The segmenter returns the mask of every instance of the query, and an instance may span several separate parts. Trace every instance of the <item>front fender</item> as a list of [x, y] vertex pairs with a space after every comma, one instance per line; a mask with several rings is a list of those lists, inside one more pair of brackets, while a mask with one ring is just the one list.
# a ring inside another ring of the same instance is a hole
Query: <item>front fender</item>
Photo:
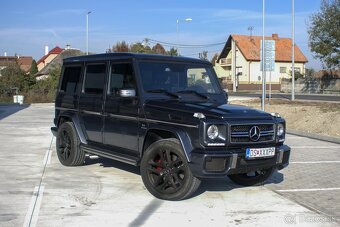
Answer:
[[[179, 140], [183, 150], [188, 162], [191, 162], [191, 153], [194, 149], [191, 143], [190, 137], [189, 136], [185, 130], [178, 128], [175, 129], [175, 128], [158, 125], [152, 125], [154, 126], [149, 127], [145, 135], [147, 135], [149, 131], [154, 130], [159, 130], [166, 131], [170, 132], [175, 135], [175, 137]], [[143, 150], [143, 148], [145, 141], [145, 136], [142, 144], [141, 142], [141, 146], [140, 150]]]

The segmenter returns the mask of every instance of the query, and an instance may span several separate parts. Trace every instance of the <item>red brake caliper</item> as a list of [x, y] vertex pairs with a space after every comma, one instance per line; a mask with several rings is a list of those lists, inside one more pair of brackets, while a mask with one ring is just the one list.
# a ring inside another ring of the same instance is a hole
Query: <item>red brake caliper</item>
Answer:
[[[157, 165], [156, 170], [160, 172], [162, 169], [159, 165], [158, 167]], [[162, 160], [159, 159], [155, 160], [155, 162], [156, 163], [160, 164], [162, 162], [160, 161]]]

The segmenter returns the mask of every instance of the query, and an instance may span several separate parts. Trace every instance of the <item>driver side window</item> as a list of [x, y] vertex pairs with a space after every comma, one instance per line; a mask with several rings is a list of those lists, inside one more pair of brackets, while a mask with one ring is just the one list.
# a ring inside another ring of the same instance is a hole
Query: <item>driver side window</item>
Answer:
[[119, 90], [126, 89], [136, 89], [136, 85], [135, 78], [134, 79], [132, 64], [130, 63], [116, 63], [111, 65], [110, 86], [110, 93], [115, 96], [119, 96]]

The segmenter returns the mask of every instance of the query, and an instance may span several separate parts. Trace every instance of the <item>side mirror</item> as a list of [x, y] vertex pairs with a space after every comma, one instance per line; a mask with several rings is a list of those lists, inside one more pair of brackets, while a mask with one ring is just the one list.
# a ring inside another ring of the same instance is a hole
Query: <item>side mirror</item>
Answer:
[[228, 97], [228, 89], [223, 89], [224, 94], [226, 98], [228, 104], [229, 95]]
[[122, 97], [134, 97], [136, 96], [136, 92], [135, 89], [123, 89], [119, 90], [119, 96]]

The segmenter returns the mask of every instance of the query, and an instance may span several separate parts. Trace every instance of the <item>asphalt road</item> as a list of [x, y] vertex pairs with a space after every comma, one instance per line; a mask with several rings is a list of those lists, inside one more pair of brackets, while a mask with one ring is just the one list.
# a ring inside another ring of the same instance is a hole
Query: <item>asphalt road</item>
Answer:
[[[340, 95], [331, 95], [313, 94], [295, 94], [295, 99], [299, 100], [318, 101], [323, 101], [340, 102]], [[229, 94], [230, 96], [241, 97], [248, 97], [261, 98], [262, 96], [262, 94], [256, 93], [234, 93], [230, 92]], [[291, 94], [275, 93], [274, 93], [270, 96], [273, 98], [279, 98], [291, 100]], [[268, 92], [266, 97], [268, 98]]]
[[340, 171], [340, 145], [291, 135], [287, 135], [287, 142], [292, 148], [291, 163], [289, 167], [273, 175], [267, 185], [255, 187], [240, 187], [225, 179], [204, 181], [196, 194], [188, 200], [176, 202], [163, 201], [154, 198], [145, 188], [140, 177], [138, 168], [111, 160], [94, 157], [88, 157], [84, 166], [78, 167], [65, 167], [60, 164], [55, 153], [55, 141], [50, 132], [54, 109], [52, 104], [38, 104], [23, 107], [17, 106], [0, 106], [0, 222], [0, 226], [143, 226], [274, 226], [312, 226], [339, 226], [337, 219], [340, 215], [340, 179], [338, 175]]

